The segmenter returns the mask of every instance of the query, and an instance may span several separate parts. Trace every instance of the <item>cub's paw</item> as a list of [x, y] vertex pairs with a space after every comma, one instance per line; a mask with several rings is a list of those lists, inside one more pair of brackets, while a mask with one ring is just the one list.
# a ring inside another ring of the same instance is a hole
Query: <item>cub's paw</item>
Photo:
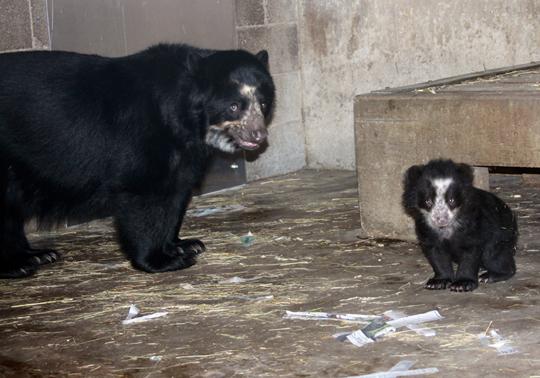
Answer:
[[452, 281], [450, 279], [444, 278], [431, 278], [426, 282], [425, 287], [426, 289], [433, 290], [440, 290], [445, 289], [450, 285]]
[[462, 280], [457, 280], [453, 282], [450, 286], [450, 290], [456, 292], [463, 292], [472, 291], [478, 287], [478, 282], [473, 280], [465, 279], [460, 279]]
[[28, 254], [29, 258], [34, 260], [37, 265], [43, 265], [53, 263], [59, 260], [61, 255], [56, 251], [51, 249], [29, 249]]
[[204, 252], [206, 248], [202, 241], [195, 239], [181, 239], [176, 242], [176, 250], [179, 255], [183, 257], [191, 258], [196, 256]]

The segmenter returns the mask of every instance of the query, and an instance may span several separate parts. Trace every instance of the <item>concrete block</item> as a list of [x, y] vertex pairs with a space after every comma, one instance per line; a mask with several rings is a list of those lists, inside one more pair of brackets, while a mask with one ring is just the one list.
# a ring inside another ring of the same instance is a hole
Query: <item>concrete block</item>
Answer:
[[236, 12], [236, 26], [245, 26], [264, 25], [265, 21], [264, 0], [235, 0]]
[[270, 58], [270, 71], [275, 74], [299, 70], [297, 26], [293, 24], [278, 25], [239, 29], [237, 33], [238, 47], [252, 52], [256, 52], [262, 49], [268, 50]]
[[[405, 170], [412, 165], [425, 163], [431, 159], [442, 157], [476, 166], [540, 167], [540, 92], [536, 91], [525, 81], [520, 82], [523, 91], [517, 91], [511, 84], [505, 93], [503, 86], [491, 80], [495, 89], [490, 92], [481, 79], [477, 81], [482, 89], [476, 92], [473, 79], [470, 89], [450, 86], [434, 94], [428, 91], [420, 92], [413, 90], [393, 90], [356, 97], [355, 106], [355, 115], [357, 166], [362, 227], [369, 236], [405, 239], [414, 239], [413, 223], [403, 212], [401, 207], [402, 179]], [[529, 79], [535, 81], [536, 77], [533, 73]]]
[[474, 180], [473, 185], [477, 188], [487, 191], [491, 190], [490, 189], [489, 176], [489, 169], [486, 167], [473, 167], [474, 175]]
[[269, 24], [277, 23], [294, 22], [297, 20], [297, 0], [267, 0], [267, 18]]
[[540, 174], [532, 174], [526, 173], [521, 175], [522, 181], [524, 184], [528, 185], [532, 185], [536, 186], [540, 185]]
[[23, 49], [28, 49], [32, 48], [32, 39], [31, 24], [30, 9], [28, 0], [4, 0], [0, 2], [0, 51]]

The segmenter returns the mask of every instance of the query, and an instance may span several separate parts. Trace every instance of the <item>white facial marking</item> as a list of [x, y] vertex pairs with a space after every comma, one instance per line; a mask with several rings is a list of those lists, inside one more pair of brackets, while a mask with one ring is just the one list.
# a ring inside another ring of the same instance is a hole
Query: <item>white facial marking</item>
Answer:
[[249, 101], [250, 105], [248, 109], [245, 113], [246, 116], [253, 112], [257, 113], [258, 114], [262, 114], [261, 108], [259, 103], [255, 95], [257, 88], [253, 86], [250, 86], [245, 84], [241, 86], [240, 91], [241, 94], [249, 99]]
[[448, 188], [453, 181], [453, 179], [449, 178], [438, 178], [440, 179], [435, 179], [431, 181], [434, 188], [435, 188], [436, 192], [436, 199], [442, 199], [444, 202], [444, 196]]
[[458, 225], [455, 219], [457, 213], [457, 209], [451, 209], [448, 205], [445, 199], [445, 196], [448, 189], [453, 182], [453, 179], [449, 178], [438, 178], [430, 181], [435, 191], [435, 197], [433, 206], [429, 211], [423, 210], [422, 212], [429, 226], [440, 234], [441, 237], [446, 238], [450, 238]]
[[255, 95], [256, 87], [247, 85], [246, 86], [245, 84], [241, 86], [240, 91], [241, 94], [247, 97], [252, 97]]

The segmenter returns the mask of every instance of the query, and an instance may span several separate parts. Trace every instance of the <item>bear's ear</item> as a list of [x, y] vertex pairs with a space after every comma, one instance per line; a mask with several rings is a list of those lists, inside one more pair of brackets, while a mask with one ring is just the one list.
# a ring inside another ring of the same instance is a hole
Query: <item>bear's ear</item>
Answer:
[[265, 50], [260, 50], [255, 56], [268, 70], [269, 64], [269, 56], [267, 51]]
[[199, 54], [192, 52], [188, 52], [187, 56], [186, 57], [186, 67], [190, 72], [194, 72], [200, 67], [200, 63], [202, 59], [202, 58]]
[[460, 177], [464, 184], [468, 186], [472, 186], [474, 177], [473, 169], [470, 165], [462, 163], [458, 164], [457, 165], [457, 170]]

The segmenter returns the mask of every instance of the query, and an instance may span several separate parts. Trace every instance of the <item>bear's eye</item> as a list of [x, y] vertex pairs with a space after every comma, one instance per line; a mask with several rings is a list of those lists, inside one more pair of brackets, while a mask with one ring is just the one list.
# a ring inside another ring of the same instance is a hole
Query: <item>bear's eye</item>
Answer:
[[427, 208], [431, 208], [433, 205], [433, 201], [431, 199], [427, 199], [426, 201], [425, 199], [425, 205]]
[[239, 105], [236, 103], [232, 103], [229, 108], [231, 108], [229, 109], [233, 112], [237, 112], [239, 109]]
[[455, 206], [456, 204], [456, 200], [454, 198], [450, 198], [449, 200], [448, 198], [448, 204], [451, 206]]
[[265, 102], [261, 102], [261, 104], [260, 104], [262, 109], [265, 110], [266, 110], [267, 106], [267, 103]]

